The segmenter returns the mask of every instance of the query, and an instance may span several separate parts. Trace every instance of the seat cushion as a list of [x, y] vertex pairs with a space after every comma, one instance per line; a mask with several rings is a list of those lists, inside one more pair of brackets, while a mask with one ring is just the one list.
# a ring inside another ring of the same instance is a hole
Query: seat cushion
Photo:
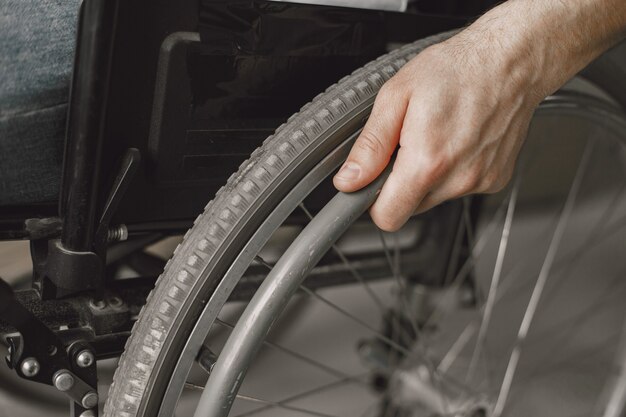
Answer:
[[50, 201], [57, 199], [60, 184], [65, 122], [74, 49], [79, 0], [3, 0], [0, 5], [0, 206]]

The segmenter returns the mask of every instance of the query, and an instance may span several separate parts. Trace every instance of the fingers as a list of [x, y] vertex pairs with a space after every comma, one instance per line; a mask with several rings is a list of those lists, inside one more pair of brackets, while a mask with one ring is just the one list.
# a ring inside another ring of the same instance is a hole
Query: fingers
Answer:
[[444, 190], [436, 190], [427, 194], [418, 205], [414, 211], [412, 215], [418, 215], [428, 211], [436, 206], [449, 200], [461, 197], [461, 195], [457, 195], [450, 190], [442, 189]]
[[384, 185], [376, 201], [370, 210], [370, 215], [377, 226], [386, 231], [396, 231], [406, 222], [429, 191], [431, 187], [431, 178], [427, 175], [429, 162], [415, 155], [410, 148], [400, 148], [391, 173]]
[[345, 192], [353, 192], [363, 187], [371, 182], [384, 170], [397, 146], [408, 102], [405, 92], [396, 87], [395, 83], [389, 82], [383, 86], [376, 99], [371, 115], [362, 132], [356, 141], [346, 161], [333, 180], [335, 187], [339, 190]]
[[515, 161], [500, 169], [490, 171], [490, 175], [482, 175], [478, 170], [470, 168], [463, 169], [451, 175], [441, 184], [429, 191], [416, 207], [413, 214], [418, 215], [427, 211], [444, 202], [477, 193], [484, 194], [491, 194], [499, 192], [505, 188], [512, 178]]

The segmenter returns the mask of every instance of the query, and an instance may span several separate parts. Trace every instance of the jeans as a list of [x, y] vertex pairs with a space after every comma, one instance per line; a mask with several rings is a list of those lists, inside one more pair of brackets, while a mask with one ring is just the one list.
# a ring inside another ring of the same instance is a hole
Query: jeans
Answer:
[[0, 5], [0, 206], [57, 200], [60, 184], [66, 113], [74, 50], [76, 26], [80, 0], [1, 0]]

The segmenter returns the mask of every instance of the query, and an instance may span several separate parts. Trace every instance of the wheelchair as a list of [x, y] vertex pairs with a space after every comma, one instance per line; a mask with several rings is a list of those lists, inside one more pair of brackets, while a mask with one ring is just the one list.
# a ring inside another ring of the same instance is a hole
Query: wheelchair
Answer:
[[[624, 254], [626, 231], [626, 43], [606, 53], [538, 106], [513, 182], [499, 193], [453, 200], [414, 218], [397, 233], [380, 232], [366, 215], [385, 177], [357, 193], [337, 194], [330, 181], [365, 123], [379, 88], [419, 51], [448, 38], [490, 6], [490, 1], [373, 1], [367, 10], [356, 0], [327, 0], [313, 4], [257, 0], [215, 0], [149, 1], [85, 0], [80, 3], [71, 88], [67, 102], [35, 118], [55, 132], [35, 136], [24, 122], [11, 151], [1, 157], [0, 240], [29, 240], [33, 272], [27, 288], [16, 289], [0, 279], [0, 329], [10, 371], [1, 379], [25, 387], [20, 401], [31, 401], [43, 384], [77, 417], [202, 416], [452, 416], [579, 415], [623, 416], [626, 399], [626, 358]], [[153, 248], [171, 241], [179, 243], [169, 260]], [[104, 362], [116, 369], [112, 382], [102, 383]]]

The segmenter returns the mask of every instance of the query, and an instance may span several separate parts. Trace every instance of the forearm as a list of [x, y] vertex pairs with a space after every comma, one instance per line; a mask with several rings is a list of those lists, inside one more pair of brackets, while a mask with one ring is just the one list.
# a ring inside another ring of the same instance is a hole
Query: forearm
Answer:
[[626, 0], [510, 0], [488, 12], [460, 34], [458, 41], [472, 43], [490, 41], [484, 48], [491, 54], [500, 52], [507, 58], [501, 62], [509, 65], [502, 70], [522, 74], [522, 82], [537, 92], [538, 100], [553, 92], [599, 55], [626, 36]]

